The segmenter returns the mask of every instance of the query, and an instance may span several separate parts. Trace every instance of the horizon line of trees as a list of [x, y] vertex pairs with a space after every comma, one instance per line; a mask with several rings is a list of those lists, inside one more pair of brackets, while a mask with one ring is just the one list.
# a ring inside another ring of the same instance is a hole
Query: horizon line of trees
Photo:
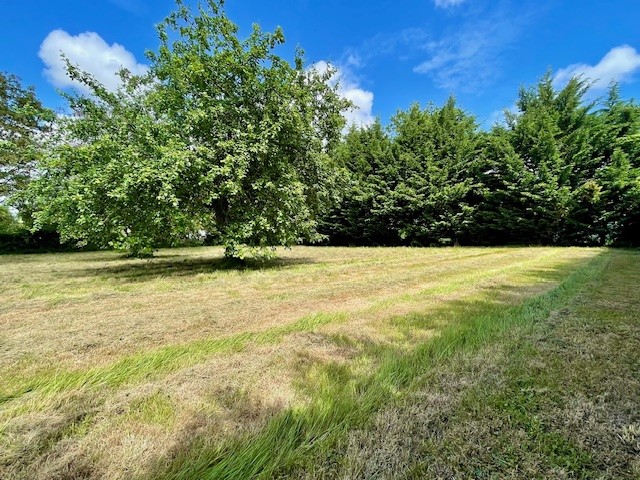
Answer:
[[622, 100], [617, 83], [612, 85], [604, 99], [590, 102], [585, 99], [591, 85], [587, 79], [573, 78], [561, 89], [555, 90], [551, 72], [547, 72], [535, 86], [520, 89], [515, 112], [505, 111], [505, 124], [497, 124], [489, 131], [482, 131], [473, 117], [458, 107], [453, 96], [441, 107], [430, 105], [423, 109], [417, 104], [396, 114], [385, 129], [378, 120], [369, 126], [352, 127], [335, 150], [334, 157], [343, 171], [342, 200], [321, 217], [320, 230], [332, 245], [501, 245], [512, 244], [541, 245], [640, 246], [640, 108], [633, 100]]
[[[451, 97], [440, 107], [414, 105], [394, 115], [386, 128], [379, 121], [343, 132], [348, 102], [339, 96], [332, 71], [320, 72], [305, 66], [301, 50], [290, 64], [273, 51], [284, 42], [283, 32], [264, 33], [256, 26], [245, 40], [237, 38], [239, 28], [225, 16], [221, 0], [210, 0], [194, 14], [178, 0], [177, 9], [158, 26], [160, 49], [149, 53], [150, 72], [139, 77], [122, 70], [120, 88], [114, 93], [74, 65], [68, 64], [69, 75], [89, 88], [93, 95], [65, 95], [74, 114], [58, 118], [12, 75], [0, 72], [0, 250], [38, 249], [39, 242], [59, 238], [65, 245], [123, 249], [142, 257], [159, 247], [198, 242], [223, 244], [227, 257], [269, 256], [274, 245], [320, 242], [336, 245], [585, 245], [640, 246], [640, 108], [634, 101], [621, 99], [618, 85], [613, 84], [605, 98], [588, 102], [589, 80], [576, 77], [557, 90], [548, 71], [535, 86], [519, 89], [515, 112], [505, 112], [505, 122], [485, 131]], [[18, 222], [1, 202], [7, 196], [23, 221]]]

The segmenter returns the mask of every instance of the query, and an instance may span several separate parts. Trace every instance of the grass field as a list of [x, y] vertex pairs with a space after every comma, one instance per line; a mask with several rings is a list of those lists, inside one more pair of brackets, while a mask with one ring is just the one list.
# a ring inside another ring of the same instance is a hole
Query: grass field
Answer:
[[278, 261], [232, 269], [216, 248], [162, 250], [153, 260], [124, 259], [116, 253], [83, 253], [0, 257], [0, 478], [336, 478], [640, 478], [640, 366], [639, 359], [640, 251], [568, 248], [455, 248], [445, 249], [300, 247], [282, 251]]

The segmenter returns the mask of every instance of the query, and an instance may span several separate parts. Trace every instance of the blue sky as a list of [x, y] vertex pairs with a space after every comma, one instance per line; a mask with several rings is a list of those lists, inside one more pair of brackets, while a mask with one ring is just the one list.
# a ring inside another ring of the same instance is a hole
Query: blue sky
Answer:
[[[355, 102], [360, 109], [350, 115], [351, 122], [368, 123], [377, 115], [385, 124], [398, 109], [405, 109], [413, 102], [441, 104], [449, 94], [454, 94], [462, 107], [477, 117], [479, 123], [488, 126], [499, 117], [500, 110], [513, 106], [519, 85], [531, 85], [549, 68], [553, 68], [559, 86], [573, 74], [583, 74], [595, 80], [594, 96], [603, 95], [612, 78], [621, 82], [623, 96], [640, 99], [640, 0], [394, 0], [371, 0], [367, 2], [328, 0], [228, 0], [225, 5], [229, 16], [246, 34], [252, 23], [258, 23], [267, 31], [281, 25], [288, 43], [278, 52], [286, 58], [292, 58], [294, 48], [299, 44], [306, 52], [307, 61], [320, 67], [330, 63], [338, 69], [342, 94]], [[121, 65], [141, 73], [146, 66], [145, 49], [156, 49], [158, 42], [154, 28], [174, 7], [173, 0], [68, 0], [62, 1], [24, 0], [7, 2], [2, 7], [3, 28], [0, 32], [0, 70], [19, 75], [25, 84], [35, 85], [38, 96], [49, 106], [60, 109], [65, 105], [56, 92], [56, 88], [70, 88], [57, 57], [60, 51], [107, 84], [115, 84], [113, 73]]]

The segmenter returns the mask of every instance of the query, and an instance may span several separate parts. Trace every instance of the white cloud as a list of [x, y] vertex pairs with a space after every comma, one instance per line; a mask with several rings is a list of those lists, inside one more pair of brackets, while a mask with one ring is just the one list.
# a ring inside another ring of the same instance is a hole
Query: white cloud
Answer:
[[461, 4], [466, 0], [434, 0], [435, 6], [439, 8], [448, 8], [456, 6]]
[[108, 89], [115, 90], [120, 82], [117, 72], [124, 67], [134, 74], [144, 74], [149, 69], [146, 65], [138, 63], [133, 54], [117, 43], [110, 45], [95, 32], [87, 32], [73, 36], [63, 30], [54, 30], [45, 38], [40, 47], [39, 56], [45, 64], [44, 72], [49, 81], [55, 86], [61, 88], [71, 87], [85, 93], [90, 93], [85, 86], [73, 80], [68, 76], [65, 63], [60, 55], [64, 54], [69, 60], [73, 64], [92, 75]]
[[519, 37], [531, 14], [525, 10], [515, 14], [509, 6], [500, 5], [487, 11], [481, 10], [455, 28], [455, 30], [450, 30], [441, 37], [419, 43], [421, 51], [426, 52], [429, 56], [413, 68], [413, 72], [429, 76], [438, 87], [452, 91], [477, 91], [497, 80], [503, 70], [502, 59], [504, 53]]
[[458, 35], [448, 36], [436, 42], [430, 42], [423, 47], [430, 54], [430, 58], [415, 66], [413, 70], [416, 73], [429, 75], [440, 88], [451, 90], [462, 90], [471, 91], [490, 82], [494, 78], [496, 71], [496, 59], [500, 48], [495, 37], [489, 32], [481, 30], [463, 31]]
[[357, 68], [364, 66], [362, 60], [359, 55], [352, 53], [351, 53], [347, 56], [346, 63], [347, 65]]
[[593, 82], [592, 89], [597, 90], [601, 90], [605, 89], [614, 81], [623, 83], [632, 81], [634, 74], [640, 70], [640, 54], [632, 47], [628, 45], [621, 45], [610, 50], [596, 65], [580, 64], [574, 64], [562, 69], [558, 70], [554, 78], [554, 85], [559, 86], [566, 84], [572, 77], [581, 76]]
[[339, 68], [324, 61], [318, 61], [310, 67], [321, 74], [332, 68], [336, 71], [331, 80], [334, 84], [338, 83], [338, 94], [350, 101], [354, 104], [354, 108], [344, 114], [348, 125], [352, 125], [363, 126], [371, 124], [375, 119], [372, 113], [372, 109], [374, 96], [372, 92], [362, 89], [345, 68]]

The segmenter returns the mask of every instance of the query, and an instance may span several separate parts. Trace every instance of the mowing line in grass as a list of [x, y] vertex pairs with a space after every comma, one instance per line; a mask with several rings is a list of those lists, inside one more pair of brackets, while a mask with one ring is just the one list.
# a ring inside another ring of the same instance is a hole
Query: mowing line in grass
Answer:
[[[29, 379], [14, 377], [13, 382], [21, 382], [21, 386], [5, 387], [5, 393], [0, 396], [0, 405], [30, 392], [37, 392], [44, 395], [49, 395], [72, 389], [101, 387], [116, 388], [124, 384], [172, 372], [200, 362], [212, 355], [236, 352], [241, 350], [251, 343], [261, 344], [277, 342], [287, 335], [299, 332], [314, 331], [321, 326], [336, 322], [345, 323], [350, 316], [350, 312], [336, 312], [330, 314], [318, 313], [284, 326], [274, 327], [258, 333], [243, 333], [224, 338], [194, 341], [187, 344], [167, 346], [151, 351], [145, 351], [122, 359], [108, 366], [93, 368], [86, 371], [56, 371], [46, 370]], [[528, 260], [469, 274], [457, 271], [440, 277], [439, 280], [449, 280], [444, 283], [440, 282], [419, 292], [418, 296], [449, 293], [465, 289], [482, 281], [502, 274], [528, 270], [530, 266], [561, 255], [561, 250], [540, 251], [536, 256]], [[407, 301], [415, 297], [403, 293], [397, 297], [374, 304], [370, 309], [377, 310], [402, 300]]]
[[[241, 464], [253, 455], [280, 456], [280, 461], [258, 463], [258, 471], [267, 476], [310, 464], [300, 452], [319, 455], [355, 426], [366, 424], [373, 412], [412, 388], [414, 375], [424, 370], [424, 362], [439, 363], [441, 359], [416, 357], [428, 332], [434, 342], [455, 324], [475, 321], [484, 314], [496, 320], [504, 310], [523, 298], [550, 289], [602, 250], [580, 249], [316, 249], [294, 249], [294, 257], [309, 256], [309, 262], [294, 261], [284, 268], [204, 274], [211, 282], [185, 270], [173, 277], [161, 278], [144, 263], [134, 264], [135, 289], [122, 295], [105, 296], [115, 284], [107, 277], [96, 282], [99, 296], [87, 298], [87, 305], [117, 304], [122, 309], [148, 299], [139, 293], [160, 288], [167, 293], [151, 299], [151, 303], [163, 300], [163, 317], [149, 316], [148, 310], [131, 309], [127, 317], [131, 337], [154, 338], [153, 342], [132, 343], [133, 352], [115, 343], [110, 356], [100, 356], [98, 349], [82, 351], [69, 358], [86, 360], [66, 363], [66, 357], [44, 349], [33, 352], [44, 360], [49, 357], [51, 368], [42, 368], [36, 357], [21, 357], [19, 366], [1, 369], [0, 390], [8, 396], [0, 407], [0, 450], [6, 445], [6, 454], [0, 454], [0, 473], [19, 477], [76, 475], [128, 478], [134, 473], [126, 466], [136, 464], [135, 475], [144, 475], [159, 460], [158, 475], [166, 470], [164, 460], [201, 455], [211, 467], [219, 461], [212, 451], [233, 458], [255, 440], [257, 431], [268, 432], [270, 419], [288, 418], [287, 448], [267, 453], [250, 449], [231, 468], [241, 476], [250, 471]], [[17, 330], [37, 348], [42, 341], [63, 351], [78, 344], [57, 336], [60, 332], [83, 333], [82, 342], [119, 340], [106, 319], [81, 304], [63, 303], [46, 312], [40, 324], [34, 316], [27, 325], [4, 325], [9, 335], [8, 353], [26, 351], [10, 333]], [[216, 308], [229, 319], [219, 324], [231, 329], [210, 330], [208, 323], [193, 322], [189, 335], [163, 335], [189, 321], [198, 308]], [[114, 259], [105, 276], [115, 273], [123, 261]], [[93, 271], [94, 254], [83, 256]], [[360, 409], [343, 418], [341, 410], [354, 410], [354, 404]], [[181, 471], [178, 459], [167, 471]], [[81, 268], [70, 257], [66, 268]], [[76, 316], [69, 322], [64, 318], [49, 314]], [[53, 276], [46, 281], [54, 283], [63, 277]], [[454, 352], [469, 346], [452, 345]], [[407, 366], [400, 363], [414, 354]]]
[[42, 394], [49, 395], [72, 389], [98, 387], [106, 387], [113, 388], [161, 373], [169, 373], [192, 364], [198, 363], [211, 355], [232, 352], [241, 350], [251, 343], [261, 344], [276, 342], [285, 336], [297, 332], [314, 331], [319, 327], [330, 322], [344, 321], [347, 317], [343, 314], [330, 315], [321, 313], [309, 317], [305, 317], [294, 323], [275, 328], [259, 333], [245, 333], [226, 338], [200, 341], [184, 345], [164, 347], [153, 352], [145, 352], [125, 358], [106, 368], [97, 368], [82, 372], [56, 372], [42, 373], [35, 379], [30, 380], [23, 388], [0, 398], [0, 404], [19, 397], [27, 393], [37, 391]]
[[207, 478], [216, 479], [271, 478], [295, 468], [304, 468], [330, 452], [332, 446], [350, 430], [364, 425], [380, 407], [400, 397], [403, 393], [411, 390], [412, 384], [431, 368], [458, 351], [475, 349], [514, 325], [531, 323], [542, 319], [577, 293], [588, 281], [601, 273], [609, 259], [609, 254], [602, 254], [588, 264], [580, 267], [554, 289], [516, 305], [508, 306], [489, 303], [476, 305], [476, 312], [467, 311], [469, 316], [459, 323], [445, 327], [441, 334], [410, 353], [390, 347], [379, 347], [378, 351], [381, 356], [378, 369], [371, 375], [355, 375], [346, 367], [331, 365], [325, 367], [324, 376], [314, 376], [314, 397], [309, 405], [287, 410], [273, 419], [259, 435], [235, 440], [213, 447], [202, 441], [194, 443], [164, 471], [166, 465], [162, 465], [154, 475], [164, 474], [164, 478]]

